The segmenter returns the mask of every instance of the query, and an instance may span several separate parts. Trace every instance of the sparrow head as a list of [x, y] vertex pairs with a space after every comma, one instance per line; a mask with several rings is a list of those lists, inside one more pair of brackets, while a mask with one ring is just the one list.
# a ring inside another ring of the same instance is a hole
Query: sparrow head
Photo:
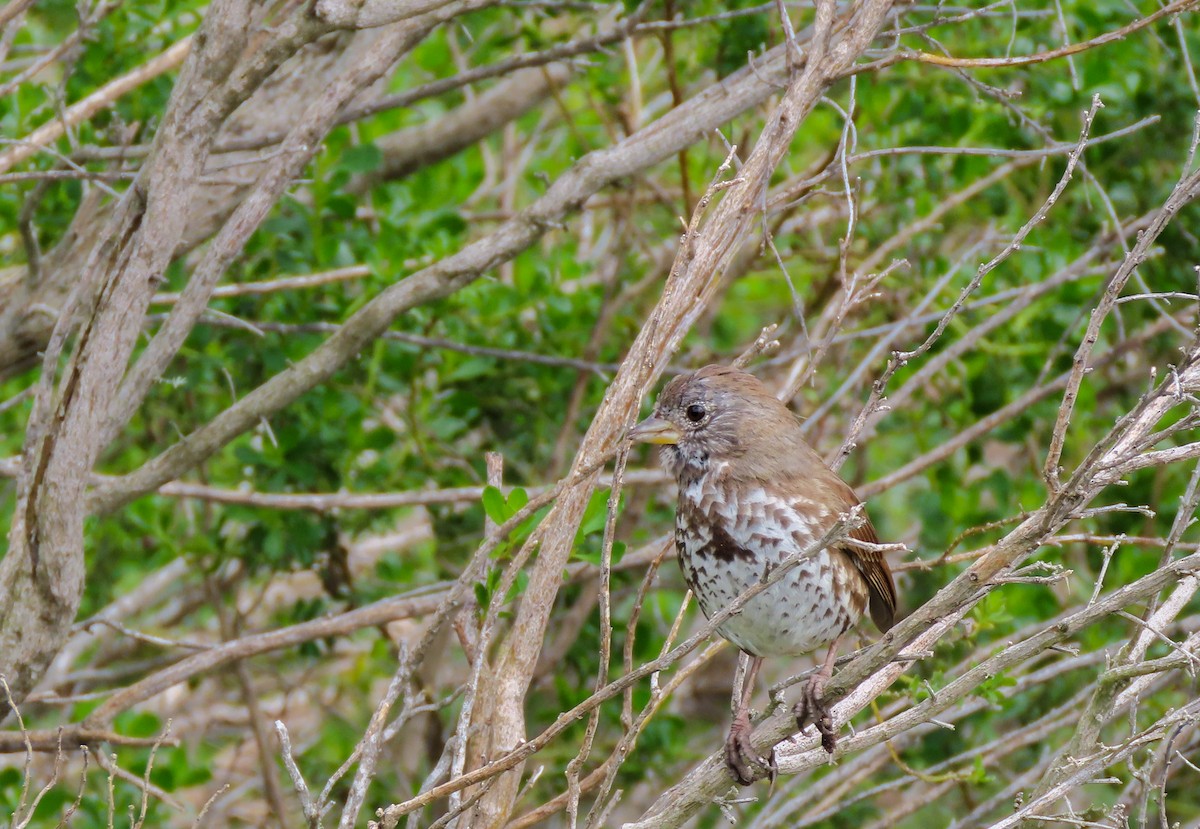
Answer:
[[690, 375], [677, 377], [669, 382], [658, 398], [653, 415], [637, 425], [629, 435], [632, 440], [663, 445], [663, 463], [677, 477], [685, 472], [702, 473], [715, 463], [724, 462], [761, 468], [763, 460], [770, 457], [772, 445], [799, 439], [798, 423], [791, 412], [754, 376], [734, 368], [710, 364]]

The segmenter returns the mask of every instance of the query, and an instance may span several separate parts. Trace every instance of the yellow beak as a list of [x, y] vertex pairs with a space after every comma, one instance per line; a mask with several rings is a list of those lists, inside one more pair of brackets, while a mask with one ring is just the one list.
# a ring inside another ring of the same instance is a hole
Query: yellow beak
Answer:
[[629, 434], [629, 438], [635, 442], [670, 445], [677, 444], [681, 437], [674, 425], [662, 418], [651, 416], [636, 425]]

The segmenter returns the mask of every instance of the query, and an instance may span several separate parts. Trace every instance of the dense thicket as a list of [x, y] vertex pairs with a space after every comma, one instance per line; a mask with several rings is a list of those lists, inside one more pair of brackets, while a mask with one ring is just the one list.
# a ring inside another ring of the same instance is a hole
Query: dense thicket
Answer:
[[[977, 3], [492, 0], [10, 1], [0, 12], [0, 525], [8, 542], [0, 567], [0, 810], [16, 826], [501, 826], [997, 827], [1200, 827], [1199, 538], [1190, 523], [1200, 497], [1198, 286], [1200, 1], [1100, 0]], [[830, 685], [847, 728], [833, 764], [781, 705], [811, 663], [768, 663], [758, 742], [778, 744], [779, 780], [735, 790], [719, 759], [737, 658], [687, 599], [670, 546], [673, 494], [653, 455], [621, 439], [666, 375], [740, 357], [803, 417], [807, 438], [862, 494], [898, 575], [904, 621], [878, 643], [866, 630]]]

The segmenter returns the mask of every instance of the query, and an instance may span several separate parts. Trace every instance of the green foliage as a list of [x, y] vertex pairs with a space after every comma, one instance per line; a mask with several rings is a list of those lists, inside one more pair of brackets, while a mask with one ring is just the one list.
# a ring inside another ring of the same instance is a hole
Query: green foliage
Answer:
[[[468, 496], [420, 507], [279, 509], [232, 497], [210, 502], [157, 493], [86, 523], [88, 576], [80, 619], [88, 618], [179, 557], [190, 572], [163, 592], [177, 612], [139, 618], [158, 635], [214, 641], [228, 635], [289, 626], [408, 593], [418, 597], [457, 577], [481, 544], [486, 520], [503, 525], [563, 475], [619, 361], [648, 319], [686, 215], [734, 142], [743, 160], [763, 126], [765, 107], [749, 111], [654, 168], [614, 182], [522, 254], [411, 310], [333, 377], [212, 455], [186, 479], [230, 493], [355, 495], [475, 487]], [[899, 234], [1005, 163], [1015, 168], [876, 262], [908, 259], [853, 309], [793, 406], [806, 417], [831, 398], [862, 362], [866, 368], [807, 433], [820, 452], [835, 452], [892, 351], [917, 347], [934, 325], [909, 329], [875, 352], [881, 330], [916, 306], [946, 272], [957, 269], [927, 307], [937, 315], [1042, 205], [1065, 169], [1062, 153], [1032, 162], [1011, 154], [1076, 140], [1093, 93], [1105, 102], [1092, 133], [1106, 134], [1155, 115], [1159, 120], [1127, 136], [1090, 147], [1065, 195], [983, 285], [927, 354], [898, 369], [884, 394], [911, 386], [842, 470], [858, 486], [898, 470], [1070, 368], [1090, 311], [1123, 254], [1116, 242], [1053, 290], [1034, 290], [1082, 258], [1111, 227], [1110, 209], [1127, 221], [1159, 208], [1179, 177], [1197, 104], [1179, 42], [1200, 56], [1194, 13], [1176, 31], [1166, 22], [1063, 61], [961, 74], [906, 60], [854, 80], [855, 153], [899, 147], [998, 148], [1004, 157], [935, 152], [864, 157], [846, 171], [857, 196], [854, 233], [845, 246], [850, 274]], [[349, 184], [384, 168], [386, 140], [398, 130], [432, 122], [492, 87], [488, 81], [336, 128], [295, 187], [270, 212], [222, 281], [237, 286], [361, 265], [367, 276], [296, 290], [217, 297], [132, 422], [96, 463], [98, 474], [128, 474], [309, 354], [370, 301], [483, 238], [538, 199], [583, 157], [662, 117], [673, 101], [671, 73], [687, 98], [740, 70], [781, 38], [776, 12], [731, 15], [759, 2], [675, 2], [675, 14], [721, 20], [636, 36], [627, 55], [619, 44], [579, 60], [570, 81], [536, 109], [457, 154], [356, 194]], [[674, 564], [665, 561], [633, 620], [647, 560], [633, 555], [671, 530], [670, 500], [628, 484], [620, 493], [612, 551], [612, 658], [603, 666], [594, 583], [577, 572], [600, 564], [611, 491], [598, 487], [585, 508], [544, 646], [556, 658], [532, 683], [526, 710], [530, 735], [591, 694], [597, 678], [623, 676], [626, 642], [635, 666], [661, 655], [686, 593]], [[1061, 395], [1053, 393], [869, 501], [881, 538], [904, 540], [929, 567], [903, 571], [902, 609], [915, 609], [961, 572], [967, 554], [994, 542], [1047, 497], [1040, 470]], [[773, 239], [722, 292], [680, 346], [675, 368], [733, 359], [768, 323], [780, 323], [781, 350], [754, 365], [777, 384], [818, 345], [843, 289], [839, 247], [848, 228], [841, 173], [791, 195]], [[305, 725], [300, 767], [319, 787], [353, 750], [396, 664], [396, 640], [419, 641], [423, 630], [409, 618], [343, 636], [314, 639], [245, 661], [261, 693], [281, 710], [318, 711]], [[1075, 571], [1060, 585], [1001, 584], [882, 698], [880, 703], [920, 704], [999, 647], [1088, 600], [1103, 561], [1102, 545], [1075, 543], [1041, 549], [1037, 558]], [[0, 102], [0, 131], [24, 137], [75, 102], [193, 32], [206, 7], [195, 0], [145, 0], [121, 5], [99, 23], [68, 69], [43, 72]], [[562, 42], [599, 24], [571, 4], [519, 4], [483, 9], [426, 37], [385, 80], [394, 92]], [[701, 671], [648, 722], [616, 778], [616, 789], [666, 785], [717, 747], [727, 718], [727, 663]], [[1129, 3], [1064, 0], [1060, 33], [1056, 3], [1023, 4], [928, 29], [952, 56], [1028, 55], [1118, 29], [1133, 18]], [[904, 763], [923, 770], [1047, 714], [1096, 678], [1093, 664], [1061, 684], [1015, 694], [1024, 667], [990, 677], [971, 693], [982, 705], [951, 733], [939, 728], [903, 747]], [[1089, 376], [1081, 389], [1062, 461], [1069, 471], [1146, 388], [1148, 368], [1177, 361], [1181, 332], [1167, 329]], [[193, 731], [180, 746], [160, 749], [149, 779], [181, 797], [215, 790], [235, 748], [252, 755], [242, 725]], [[1175, 515], [1189, 470], [1142, 471], [1100, 500], [1152, 506], [1155, 516], [1116, 510], [1086, 520], [1092, 534], [1163, 537]], [[166, 75], [123, 95], [55, 147], [151, 142], [178, 76]], [[418, 789], [458, 721], [458, 699], [417, 719], [371, 793], [380, 802]], [[779, 188], [824, 169], [843, 137], [850, 85], [841, 81], [806, 119], [772, 182]], [[950, 793], [895, 826], [944, 825], [1007, 786], [1037, 746], [993, 766], [975, 755]], [[528, 570], [499, 596], [505, 569], [549, 512], [548, 506], [525, 519], [496, 546], [464, 619], [478, 623], [496, 601], [506, 625], [528, 588]], [[1195, 206], [1166, 231], [1138, 274], [1158, 292], [1195, 292]], [[32, 233], [43, 253], [60, 243], [93, 185], [66, 180], [39, 191]], [[35, 4], [13, 43], [15, 61], [55, 44], [78, 23], [75, 3], [49, 0]], [[532, 761], [547, 767], [525, 804], [554, 798], [588, 728], [583, 717]], [[0, 188], [4, 267], [28, 262], [18, 220], [35, 183]], [[457, 639], [443, 639], [423, 690], [432, 698], [450, 697], [469, 669]], [[1107, 562], [1106, 585], [1124, 585], [1157, 568], [1162, 549], [1126, 544]], [[1126, 303], [1100, 333], [1099, 355], [1156, 321], [1160, 311], [1141, 301]], [[176, 689], [204, 705], [241, 705], [237, 683], [224, 671]], [[0, 407], [0, 458], [21, 454], [32, 401]], [[141, 642], [111, 656], [126, 683], [177, 654]], [[1117, 616], [1082, 631], [1073, 643], [1085, 652], [1118, 651], [1132, 630]], [[587, 769], [614, 750], [626, 728], [619, 699], [603, 707]], [[93, 767], [75, 826], [106, 825], [105, 779]], [[162, 735], [167, 717], [157, 708], [123, 713], [113, 728], [133, 738]], [[882, 818], [884, 798], [855, 803], [817, 827], [859, 826]], [[30, 711], [35, 728], [81, 719], [100, 703], [91, 700]], [[53, 825], [75, 795], [59, 786], [42, 801], [34, 825]], [[22, 771], [0, 766], [0, 811], [16, 808]], [[182, 255], [166, 270], [163, 291], [182, 290], [195, 262]], [[0, 405], [37, 382], [33, 369], [0, 381]], [[17, 485], [0, 479], [0, 532], [11, 528]], [[345, 552], [357, 543], [400, 536], [406, 540], [362, 560]], [[119, 750], [121, 766], [141, 776], [151, 753], [143, 747]], [[486, 451], [503, 454], [505, 487], [486, 486]], [[146, 825], [180, 825], [169, 808], [152, 797]], [[1191, 688], [1167, 689], [1142, 714], [1183, 703]], [[1181, 820], [1200, 814], [1195, 794], [1172, 790]], [[141, 799], [134, 785], [117, 782], [117, 813]], [[920, 31], [901, 35], [904, 49], [934, 51]], [[651, 699], [648, 681], [631, 690], [634, 713]], [[42, 152], [21, 169], [50, 170], [58, 160]], [[889, 766], [861, 783], [864, 790], [900, 775]], [[591, 370], [524, 357], [582, 359]], [[1021, 307], [976, 338], [1017, 297]], [[920, 372], [943, 356], [953, 356], [933, 377]], [[653, 455], [632, 456], [631, 469], [654, 466]], [[681, 637], [702, 620], [690, 610]], [[925, 6], [902, 19], [929, 20]], [[810, 10], [789, 4], [806, 26]]]

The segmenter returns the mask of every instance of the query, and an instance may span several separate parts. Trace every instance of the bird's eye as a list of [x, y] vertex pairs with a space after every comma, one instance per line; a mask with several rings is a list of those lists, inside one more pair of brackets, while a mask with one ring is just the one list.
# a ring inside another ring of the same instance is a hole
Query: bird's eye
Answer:
[[703, 405], [696, 403], [688, 406], [685, 413], [689, 421], [693, 423], [698, 423], [704, 419], [707, 413], [706, 409]]

